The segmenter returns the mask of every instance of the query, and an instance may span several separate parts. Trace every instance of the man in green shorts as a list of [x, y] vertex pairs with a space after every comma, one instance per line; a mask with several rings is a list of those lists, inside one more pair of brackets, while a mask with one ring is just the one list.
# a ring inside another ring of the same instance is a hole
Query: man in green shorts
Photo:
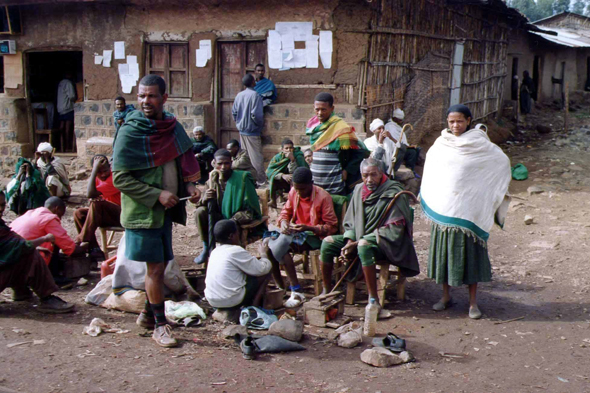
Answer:
[[185, 130], [173, 115], [162, 110], [167, 98], [165, 81], [157, 75], [146, 75], [140, 82], [138, 89], [139, 110], [128, 114], [115, 139], [113, 151], [113, 174], [114, 186], [121, 191], [121, 224], [125, 228], [126, 256], [131, 260], [147, 262], [145, 281], [147, 300], [144, 309], [137, 319], [137, 325], [147, 328], [154, 328], [153, 338], [159, 346], [174, 347], [178, 343], [171, 336], [170, 328], [167, 324], [164, 309], [164, 274], [167, 262], [173, 259], [172, 242], [172, 222], [186, 224], [185, 202], [179, 199], [186, 197], [195, 204], [199, 199], [200, 193], [193, 183], [200, 179], [200, 168], [192, 150], [192, 144]]
[[324, 293], [330, 292], [332, 285], [331, 281], [334, 259], [340, 255], [351, 262], [358, 254], [369, 293], [369, 300], [374, 300], [378, 305], [376, 278], [376, 261], [385, 260], [399, 267], [402, 274], [407, 277], [419, 275], [419, 265], [412, 238], [412, 223], [411, 212], [407, 195], [401, 195], [392, 208], [388, 209], [390, 203], [397, 193], [404, 191], [401, 184], [388, 178], [384, 173], [382, 163], [372, 158], [366, 158], [360, 165], [363, 183], [356, 186], [343, 223], [345, 234], [326, 237], [323, 241], [321, 248], [321, 256]]

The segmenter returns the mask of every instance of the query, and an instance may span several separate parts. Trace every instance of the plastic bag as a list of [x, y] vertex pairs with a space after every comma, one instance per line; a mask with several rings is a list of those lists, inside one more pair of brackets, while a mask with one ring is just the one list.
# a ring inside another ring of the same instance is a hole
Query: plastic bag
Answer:
[[145, 308], [146, 294], [144, 291], [133, 290], [129, 290], [120, 295], [116, 296], [113, 292], [101, 306], [110, 309], [114, 309], [138, 314]]
[[182, 322], [185, 318], [196, 317], [194, 316], [201, 318], [202, 320], [206, 319], [206, 315], [203, 309], [197, 304], [193, 302], [189, 301], [174, 302], [172, 301], [165, 301], [165, 313], [166, 317], [169, 321], [177, 324]]
[[266, 330], [269, 329], [270, 325], [278, 320], [277, 316], [269, 314], [265, 312], [261, 309], [253, 306], [249, 306], [241, 310], [240, 317], [240, 324], [250, 329]]
[[112, 282], [113, 276], [109, 275], [104, 278], [98, 283], [94, 289], [88, 293], [85, 299], [86, 303], [94, 305], [99, 306], [104, 303], [107, 298], [112, 294]]
[[515, 180], [526, 180], [528, 177], [528, 169], [522, 164], [520, 163], [511, 168], [512, 174], [512, 178]]

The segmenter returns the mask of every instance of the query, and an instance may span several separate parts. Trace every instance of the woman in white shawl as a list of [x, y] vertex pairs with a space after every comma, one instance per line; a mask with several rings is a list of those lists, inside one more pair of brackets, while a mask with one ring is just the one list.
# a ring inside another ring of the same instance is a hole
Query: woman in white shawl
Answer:
[[492, 143], [484, 130], [478, 128], [470, 129], [472, 117], [470, 110], [465, 105], [453, 105], [447, 112], [448, 129], [443, 130], [441, 134], [427, 154], [421, 189], [421, 204], [424, 212], [432, 223], [430, 250], [428, 269], [428, 277], [443, 285], [443, 297], [432, 308], [437, 311], [442, 311], [451, 305], [450, 286], [469, 285], [469, 318], [479, 319], [482, 314], [478, 307], [476, 299], [477, 283], [491, 281], [491, 266], [487, 249], [487, 239], [494, 222], [502, 227], [509, 203], [508, 188], [511, 176], [509, 159], [498, 146]]

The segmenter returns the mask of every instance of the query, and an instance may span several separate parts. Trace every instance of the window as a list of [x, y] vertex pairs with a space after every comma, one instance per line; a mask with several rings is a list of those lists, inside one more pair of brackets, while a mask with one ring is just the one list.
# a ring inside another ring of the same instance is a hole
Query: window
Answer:
[[20, 10], [19, 6], [0, 6], [0, 34], [21, 34], [22, 32], [21, 19]]
[[188, 55], [188, 43], [147, 43], [146, 66], [146, 74], [155, 74], [160, 76], [166, 81], [167, 87], [167, 91], [170, 97], [181, 97], [186, 98], [190, 96], [189, 90]]

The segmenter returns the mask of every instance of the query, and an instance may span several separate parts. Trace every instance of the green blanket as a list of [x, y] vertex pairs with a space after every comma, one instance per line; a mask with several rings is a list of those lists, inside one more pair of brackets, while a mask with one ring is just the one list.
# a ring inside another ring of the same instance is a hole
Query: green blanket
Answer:
[[[272, 158], [266, 171], [266, 174], [269, 180], [270, 195], [274, 195], [274, 186], [273, 181], [276, 176], [281, 173], [288, 173], [288, 168], [290, 161], [282, 151]], [[304, 155], [300, 147], [294, 147], [294, 154], [297, 167], [301, 167], [310, 168], [304, 158]]]
[[234, 170], [227, 182], [221, 206], [221, 213], [225, 219], [230, 219], [239, 211], [249, 210], [253, 212], [253, 218], [256, 220], [262, 217], [259, 200], [255, 186], [254, 179], [249, 172]]

